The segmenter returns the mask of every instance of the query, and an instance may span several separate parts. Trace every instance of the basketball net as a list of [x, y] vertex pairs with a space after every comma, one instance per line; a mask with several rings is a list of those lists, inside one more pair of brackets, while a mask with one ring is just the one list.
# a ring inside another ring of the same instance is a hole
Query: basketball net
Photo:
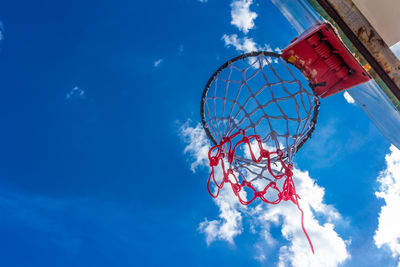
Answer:
[[294, 72], [298, 70], [289, 65], [277, 54], [269, 52], [256, 52], [242, 55], [224, 64], [210, 79], [203, 93], [201, 111], [203, 126], [209, 138], [214, 144], [208, 155], [211, 172], [207, 183], [208, 191], [213, 198], [217, 198], [222, 188], [228, 183], [241, 204], [248, 205], [257, 199], [269, 204], [276, 205], [283, 201], [289, 201], [296, 205], [301, 214], [301, 226], [313, 252], [314, 248], [304, 226], [304, 214], [299, 204], [299, 198], [293, 180], [293, 156], [311, 136], [317, 120], [319, 105], [319, 99], [311, 90], [307, 90], [302, 86], [301, 81], [295, 78]]

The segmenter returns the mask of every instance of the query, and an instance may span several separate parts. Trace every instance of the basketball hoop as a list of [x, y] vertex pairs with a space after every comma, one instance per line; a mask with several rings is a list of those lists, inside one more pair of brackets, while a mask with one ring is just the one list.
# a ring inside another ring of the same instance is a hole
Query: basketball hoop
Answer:
[[306, 89], [295, 75], [299, 70], [282, 59], [280, 55], [272, 52], [252, 52], [237, 57], [223, 64], [210, 78], [203, 92], [201, 103], [201, 113], [202, 123], [208, 137], [214, 145], [210, 150], [208, 155], [211, 171], [207, 185], [211, 197], [217, 198], [224, 185], [229, 184], [241, 204], [248, 205], [257, 199], [269, 204], [279, 204], [282, 200], [294, 203], [301, 212], [303, 230], [313, 251], [313, 246], [303, 224], [303, 212], [299, 205], [299, 197], [296, 192], [293, 180], [292, 164], [293, 156], [312, 135], [317, 121], [319, 106], [319, 99], [310, 88]]

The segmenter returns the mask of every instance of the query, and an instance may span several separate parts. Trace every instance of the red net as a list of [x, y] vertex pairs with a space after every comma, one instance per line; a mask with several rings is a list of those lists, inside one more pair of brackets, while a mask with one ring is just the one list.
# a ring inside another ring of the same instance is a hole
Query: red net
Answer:
[[[211, 171], [207, 184], [208, 192], [213, 198], [217, 198], [221, 190], [226, 183], [230, 184], [234, 193], [238, 198], [241, 204], [248, 205], [258, 198], [264, 202], [270, 204], [279, 204], [282, 200], [286, 201], [290, 201], [295, 204], [301, 213], [301, 223], [303, 231], [310, 245], [312, 251], [314, 254], [314, 248], [307, 232], [304, 226], [304, 212], [300, 207], [298, 202], [299, 196], [296, 192], [295, 186], [293, 179], [292, 164], [286, 165], [284, 160], [282, 151], [278, 150], [271, 152], [263, 148], [263, 145], [260, 137], [256, 135], [245, 136], [245, 131], [239, 131], [231, 136], [223, 138], [219, 144], [211, 148], [208, 154]], [[283, 180], [282, 190], [279, 189], [276, 182], [271, 181], [261, 190], [257, 190], [252, 183], [243, 179], [239, 179], [240, 175], [236, 174], [231, 166], [233, 161], [236, 149], [243, 144], [248, 148], [252, 161], [259, 163], [263, 160], [267, 161], [267, 167], [269, 174], [277, 180]], [[279, 161], [284, 171], [278, 175], [271, 169], [271, 156], [279, 156]], [[253, 194], [249, 200], [245, 200], [240, 194], [247, 187]], [[222, 170], [222, 181], [218, 182], [215, 175], [215, 167], [220, 166]], [[274, 190], [278, 194], [275, 199], [270, 200], [265, 197], [269, 190]], [[259, 153], [254, 153], [251, 142], [255, 140]], [[241, 139], [233, 145], [232, 140], [242, 134]], [[210, 185], [211, 181], [216, 187], [216, 194], [213, 193]], [[224, 146], [228, 147], [227, 152], [224, 152]]]

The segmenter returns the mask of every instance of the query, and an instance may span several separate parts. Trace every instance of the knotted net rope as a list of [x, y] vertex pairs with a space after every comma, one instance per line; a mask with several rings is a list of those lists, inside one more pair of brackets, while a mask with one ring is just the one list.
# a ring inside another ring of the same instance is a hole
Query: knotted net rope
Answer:
[[301, 212], [301, 222], [303, 230], [313, 251], [312, 243], [304, 227], [303, 219], [304, 215], [299, 205], [299, 198], [293, 180], [292, 161], [294, 155], [311, 136], [317, 120], [319, 105], [319, 100], [310, 88], [303, 87], [302, 83], [306, 82], [298, 70], [281, 59], [279, 54], [268, 52], [255, 52], [242, 55], [227, 62], [216, 71], [209, 80], [203, 92], [201, 103], [201, 114], [203, 126], [209, 138], [214, 145], [210, 150], [208, 155], [211, 171], [207, 185], [209, 194], [216, 199], [225, 184], [230, 184], [234, 194], [243, 205], [248, 205], [257, 199], [269, 204], [279, 204], [282, 200], [294, 203]]

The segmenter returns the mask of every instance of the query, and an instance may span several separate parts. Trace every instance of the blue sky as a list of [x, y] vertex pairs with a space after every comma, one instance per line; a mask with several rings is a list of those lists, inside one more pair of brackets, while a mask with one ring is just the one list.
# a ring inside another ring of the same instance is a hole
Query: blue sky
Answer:
[[341, 93], [323, 100], [318, 124], [314, 136], [295, 156], [297, 180], [305, 195], [305, 210], [309, 210], [309, 234], [315, 242], [316, 256], [311, 255], [308, 247], [301, 248], [304, 236], [297, 234], [297, 225], [285, 221], [292, 215], [283, 209], [272, 209], [257, 203], [247, 209], [230, 200], [228, 192], [219, 200], [214, 201], [207, 193], [206, 186], [208, 171], [203, 153], [209, 144], [200, 128], [199, 102], [204, 85], [214, 70], [227, 60], [247, 50], [283, 48], [297, 33], [270, 1], [198, 1], [194, 0], [162, 1], [33, 1], [15, 0], [1, 3], [0, 80], [1, 85], [0, 112], [2, 127], [0, 135], [0, 266], [7, 266], [244, 266], [300, 265], [298, 258], [305, 255], [310, 264], [325, 263], [330, 266], [398, 266], [400, 233], [389, 222], [400, 222], [392, 211], [398, 210], [400, 181], [400, 156], [398, 150], [387, 141], [356, 105], [348, 103]]

